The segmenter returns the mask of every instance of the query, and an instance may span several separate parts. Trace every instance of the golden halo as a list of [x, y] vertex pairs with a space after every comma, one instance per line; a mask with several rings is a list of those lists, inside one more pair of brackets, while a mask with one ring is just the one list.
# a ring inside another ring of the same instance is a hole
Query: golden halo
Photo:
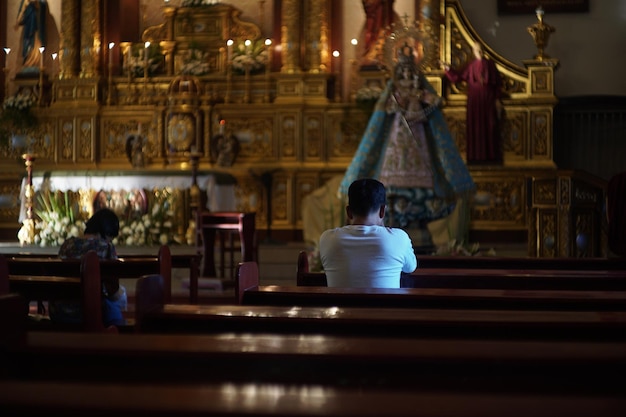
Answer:
[[412, 48], [414, 54], [419, 67], [421, 68], [424, 61], [426, 50], [428, 46], [422, 31], [418, 26], [418, 22], [414, 22], [411, 26], [405, 24], [401, 25], [391, 24], [391, 32], [385, 40], [383, 51], [384, 60], [387, 67], [392, 69], [397, 64], [398, 58], [398, 52], [403, 46], [407, 45]]

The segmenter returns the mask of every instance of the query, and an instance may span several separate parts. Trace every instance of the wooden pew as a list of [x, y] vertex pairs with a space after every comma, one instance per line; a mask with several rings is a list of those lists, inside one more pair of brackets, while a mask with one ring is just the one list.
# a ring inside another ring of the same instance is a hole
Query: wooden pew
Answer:
[[[81, 323], [53, 323], [48, 320], [37, 321], [29, 320], [30, 327], [60, 330], [77, 330], [89, 332], [103, 332], [116, 333], [118, 329], [114, 326], [104, 326], [102, 312], [102, 286], [100, 261], [95, 251], [89, 251], [79, 259], [67, 260], [53, 259], [32, 259], [23, 265], [31, 265], [26, 274], [12, 274], [23, 270], [14, 267], [13, 259], [8, 259], [10, 291], [18, 294], [28, 301], [33, 300], [43, 300], [69, 298], [80, 299], [83, 318]], [[55, 265], [48, 270], [45, 265]]]
[[[43, 299], [58, 291], [63, 292], [63, 283], [57, 277], [70, 276], [77, 277], [80, 272], [80, 260], [62, 260], [57, 257], [50, 257], [25, 254], [6, 254], [10, 278], [11, 290], [22, 293], [27, 298], [32, 300]], [[170, 249], [166, 244], [159, 248], [158, 256], [137, 256], [120, 258], [116, 260], [102, 260], [99, 263], [102, 280], [136, 279], [145, 274], [158, 274], [163, 277], [166, 303], [171, 301], [172, 260]], [[57, 276], [47, 280], [46, 276]], [[64, 283], [71, 285], [71, 280]]]
[[461, 393], [483, 392], [500, 393], [586, 394], [623, 396], [626, 389], [626, 342], [588, 341], [459, 339], [374, 337], [309, 334], [240, 333], [230, 332], [202, 335], [123, 334], [113, 336], [97, 333], [70, 333], [28, 332], [23, 343], [5, 351], [0, 359], [13, 365], [6, 370], [5, 380], [100, 383], [111, 382], [162, 384], [263, 383], [317, 385], [329, 387], [377, 388], [423, 390], [446, 390]]
[[484, 338], [506, 340], [557, 340], [626, 341], [626, 312], [474, 310], [415, 309], [340, 307], [313, 307], [210, 305], [166, 304], [141, 314], [141, 320], [136, 322], [136, 333], [182, 334], [211, 334], [223, 332], [254, 333], [346, 335], [377, 337], [434, 338]]
[[545, 290], [505, 289], [443, 288], [406, 288], [392, 289], [370, 288], [343, 288], [284, 286], [259, 286], [258, 269], [254, 263], [242, 263], [236, 288], [236, 294], [240, 305], [317, 306], [415, 308], [475, 309], [508, 310], [562, 310], [585, 311], [626, 311], [626, 291], [578, 290]]
[[[158, 276], [143, 276], [137, 282], [136, 295], [138, 303], [136, 313], [141, 319], [136, 322], [136, 332], [173, 333], [260, 332], [354, 335], [406, 337], [488, 337], [492, 339], [518, 339], [529, 338], [587, 340], [626, 340], [626, 311], [588, 311], [464, 310], [454, 309], [411, 308], [328, 306], [324, 307], [293, 305], [220, 305], [216, 306], [202, 305], [167, 304], [163, 302], [162, 285]], [[241, 263], [237, 271], [237, 278], [248, 286], [257, 287], [258, 271], [253, 263]]]
[[392, 391], [381, 389], [356, 390], [348, 387], [336, 388], [302, 386], [297, 384], [222, 384], [185, 386], [107, 383], [91, 384], [48, 382], [0, 382], [0, 406], [8, 415], [16, 417], [37, 417], [42, 415], [72, 417], [117, 415], [141, 417], [148, 416], [168, 417], [229, 416], [251, 417], [258, 416], [289, 417], [297, 416], [362, 417], [380, 416], [393, 417], [467, 417], [471, 416], [498, 417], [505, 415], [511, 417], [552, 417], [557, 416], [580, 417], [623, 417], [626, 406], [625, 398], [602, 395], [593, 396], [497, 394], [483, 393], [461, 394], [447, 391], [429, 392], [417, 392], [401, 389]]
[[[548, 262], [532, 262], [524, 268], [518, 258], [498, 258], [486, 263], [484, 268], [480, 268], [480, 262], [470, 262], [473, 268], [442, 267], [445, 264], [438, 264], [428, 268], [422, 267], [410, 274], [402, 273], [400, 277], [400, 288], [453, 288], [498, 289], [555, 290], [579, 290], [626, 291], [626, 269], [617, 269], [621, 262], [609, 262], [611, 269], [591, 269], [592, 266], [602, 267], [602, 263], [597, 259], [586, 261], [579, 261], [567, 259], [560, 259], [562, 266], [583, 265], [582, 269], [556, 269], [559, 262], [553, 259]], [[299, 252], [296, 282], [298, 286], [327, 286], [326, 275], [322, 272], [309, 272], [306, 252]], [[545, 269], [532, 269], [544, 265]], [[486, 260], [491, 258], [482, 257]]]

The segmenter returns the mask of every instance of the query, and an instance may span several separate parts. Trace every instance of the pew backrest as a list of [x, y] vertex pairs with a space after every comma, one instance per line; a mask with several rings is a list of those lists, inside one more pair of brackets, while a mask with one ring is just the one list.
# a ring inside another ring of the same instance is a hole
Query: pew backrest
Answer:
[[[449, 257], [429, 256], [425, 262], [420, 261], [420, 267], [410, 274], [402, 273], [399, 280], [399, 288], [453, 288], [496, 289], [562, 290], [587, 290], [626, 291], [626, 262], [595, 258], [583, 260], [579, 258], [528, 258], [534, 261], [527, 262], [521, 258], [463, 257]], [[327, 286], [326, 276], [324, 272], [311, 272], [309, 268], [307, 254], [302, 250], [298, 256], [296, 284], [300, 286]], [[457, 258], [472, 258], [472, 261], [461, 259]], [[472, 265], [466, 269], [464, 265]]]
[[[171, 251], [167, 245], [162, 245], [159, 249], [157, 256], [146, 255], [121, 257], [116, 260], [100, 260], [99, 265], [102, 280], [135, 279], [148, 274], [159, 274], [163, 279], [164, 287], [164, 294], [166, 302], [171, 302], [172, 262]], [[37, 275], [78, 276], [80, 272], [80, 260], [62, 259], [55, 256], [46, 256], [26, 254], [11, 254], [6, 256], [10, 275]]]
[[9, 278], [9, 273], [7, 261], [4, 255], [0, 254], [0, 295], [8, 294], [10, 289]]

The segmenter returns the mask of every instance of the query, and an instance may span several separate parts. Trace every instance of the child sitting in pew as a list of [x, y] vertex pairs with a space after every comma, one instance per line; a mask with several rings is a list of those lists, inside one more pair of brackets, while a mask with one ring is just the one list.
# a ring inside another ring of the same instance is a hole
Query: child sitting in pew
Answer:
[[[101, 208], [87, 220], [85, 230], [82, 237], [70, 237], [62, 245], [59, 250], [59, 258], [64, 259], [77, 259], [91, 250], [95, 251], [100, 259], [107, 259], [111, 260], [118, 259], [117, 252], [112, 241], [119, 233], [119, 219], [113, 211], [107, 208]], [[105, 280], [102, 285], [103, 299], [103, 320], [105, 326], [126, 324], [123, 313], [127, 305], [127, 297], [125, 288], [116, 280]], [[71, 323], [80, 322], [82, 318], [80, 300], [51, 300], [49, 304], [50, 319], [54, 321]]]

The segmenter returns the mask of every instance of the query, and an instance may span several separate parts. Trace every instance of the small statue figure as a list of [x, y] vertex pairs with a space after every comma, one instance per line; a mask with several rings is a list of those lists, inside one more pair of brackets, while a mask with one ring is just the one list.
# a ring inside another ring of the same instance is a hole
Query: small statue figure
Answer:
[[134, 168], [143, 168], [145, 165], [145, 158], [143, 150], [144, 142], [144, 138], [140, 135], [134, 134], [128, 136], [126, 142], [126, 154], [129, 160]]

